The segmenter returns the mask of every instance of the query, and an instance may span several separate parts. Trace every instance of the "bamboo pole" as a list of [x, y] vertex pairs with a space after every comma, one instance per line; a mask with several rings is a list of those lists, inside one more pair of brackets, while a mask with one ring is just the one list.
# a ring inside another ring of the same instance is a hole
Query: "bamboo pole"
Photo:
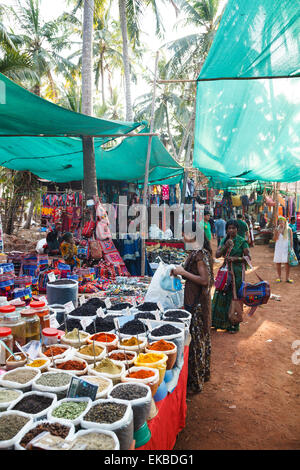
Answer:
[[143, 193], [143, 222], [146, 229], [144, 233], [142, 233], [142, 240], [141, 244], [142, 248], [141, 259], [141, 276], [145, 276], [145, 262], [146, 252], [145, 254], [146, 246], [145, 233], [148, 229], [148, 226], [145, 225], [147, 221], [146, 214], [147, 216], [147, 199], [148, 189], [149, 171], [149, 167], [151, 152], [152, 137], [154, 126], [154, 119], [156, 91], [158, 63], [159, 56], [159, 52], [156, 53], [155, 66], [154, 78], [153, 87], [153, 92], [151, 109], [150, 132], [147, 151], [147, 156], [145, 168], [144, 188]]

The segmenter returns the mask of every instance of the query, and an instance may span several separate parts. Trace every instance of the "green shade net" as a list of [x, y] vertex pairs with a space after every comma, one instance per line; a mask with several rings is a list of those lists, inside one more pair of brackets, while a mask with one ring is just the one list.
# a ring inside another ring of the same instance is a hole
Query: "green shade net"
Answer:
[[[254, 180], [287, 182], [300, 180], [300, 78], [292, 78], [270, 79], [265, 78], [254, 80], [232, 80], [198, 81], [194, 155], [193, 165], [222, 187], [241, 185]], [[215, 39], [199, 78], [204, 79], [222, 77], [296, 75], [300, 62], [299, 36], [300, 20], [300, 2], [292, 2], [285, 0], [236, 0], [229, 1]]]
[[[44, 179], [57, 182], [65, 182], [83, 180], [83, 164], [82, 139], [78, 136], [98, 135], [94, 140], [97, 178], [109, 180], [124, 180], [142, 182], [144, 177], [148, 141], [149, 137], [128, 137], [119, 145], [112, 150], [106, 151], [100, 147], [110, 138], [103, 137], [108, 134], [125, 134], [141, 125], [140, 123], [129, 123], [99, 119], [72, 112], [47, 101], [27, 91], [0, 74], [0, 165], [15, 170], [30, 171]], [[156, 136], [152, 140], [149, 176], [149, 183], [169, 181], [178, 182], [182, 179], [183, 169], [170, 155]], [[148, 128], [140, 132], [149, 132]]]

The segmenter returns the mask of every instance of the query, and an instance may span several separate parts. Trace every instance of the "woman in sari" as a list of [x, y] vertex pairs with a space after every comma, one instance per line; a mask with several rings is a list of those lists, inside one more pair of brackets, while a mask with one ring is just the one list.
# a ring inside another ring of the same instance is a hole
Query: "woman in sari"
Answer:
[[210, 367], [211, 345], [210, 331], [211, 327], [211, 303], [210, 290], [213, 283], [213, 263], [211, 245], [204, 234], [204, 242], [202, 249], [196, 241], [196, 223], [192, 222], [192, 230], [185, 228], [184, 233], [184, 239], [189, 255], [183, 267], [180, 266], [173, 270], [173, 275], [181, 275], [186, 281], [184, 295], [184, 308], [192, 314], [191, 324], [190, 328], [191, 340], [189, 347], [188, 372], [188, 391], [191, 393], [198, 393], [202, 391], [205, 381], [208, 381], [210, 377]]
[[[236, 288], [237, 293], [241, 285], [243, 278], [243, 264], [245, 264], [244, 256], [250, 257], [249, 245], [245, 239], [237, 235], [238, 225], [236, 221], [232, 219], [227, 222], [226, 227], [227, 236], [222, 241], [216, 253], [216, 259], [223, 256], [231, 264], [235, 278]], [[239, 331], [239, 324], [233, 325], [229, 320], [228, 315], [233, 297], [232, 286], [231, 286], [228, 291], [215, 291], [212, 303], [212, 326], [217, 329], [221, 329], [226, 330], [231, 333], [235, 333]]]

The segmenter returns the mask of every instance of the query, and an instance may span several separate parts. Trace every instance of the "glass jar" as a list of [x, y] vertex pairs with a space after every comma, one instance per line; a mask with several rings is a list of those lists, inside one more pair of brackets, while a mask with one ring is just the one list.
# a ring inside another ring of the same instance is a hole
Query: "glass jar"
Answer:
[[27, 309], [22, 311], [21, 316], [25, 320], [26, 326], [26, 344], [32, 340], [36, 340], [39, 341], [40, 339], [40, 320], [34, 309]]
[[0, 306], [0, 322], [3, 323], [5, 315], [8, 313], [12, 313], [16, 310], [14, 306], [10, 305], [2, 305], [4, 306]]
[[42, 331], [42, 339], [45, 346], [53, 345], [58, 343], [58, 330], [54, 328], [44, 328]]
[[[6, 327], [0, 327], [0, 340], [3, 341], [10, 350], [12, 350], [13, 346], [13, 338], [12, 333], [10, 328]], [[0, 344], [0, 365], [5, 365], [8, 358], [11, 355], [1, 343]]]
[[40, 320], [41, 331], [45, 328], [50, 328], [50, 313], [49, 309], [44, 301], [34, 301], [30, 302], [30, 308], [31, 308], [36, 311], [36, 313]]
[[25, 319], [21, 317], [21, 314], [16, 311], [12, 313], [7, 313], [4, 318], [3, 325], [3, 326], [11, 328], [12, 333], [13, 337], [13, 352], [19, 352], [18, 348], [15, 344], [16, 340], [21, 346], [25, 345], [26, 341], [26, 324]]

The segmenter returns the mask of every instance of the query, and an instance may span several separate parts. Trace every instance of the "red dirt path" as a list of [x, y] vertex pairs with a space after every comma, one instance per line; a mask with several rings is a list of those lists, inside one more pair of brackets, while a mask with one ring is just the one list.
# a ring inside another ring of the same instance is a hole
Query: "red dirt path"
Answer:
[[[178, 436], [175, 449], [180, 450], [249, 450], [283, 449], [288, 450], [300, 449], [300, 345], [298, 359], [299, 365], [293, 364], [291, 357], [293, 353], [292, 344], [295, 340], [300, 340], [300, 266], [291, 269], [291, 277], [296, 282], [292, 285], [285, 283], [275, 284], [276, 273], [272, 261], [274, 252], [266, 245], [252, 248], [251, 252], [253, 265], [263, 278], [270, 281], [272, 293], [281, 295], [281, 301], [269, 300], [268, 304], [258, 308], [252, 318], [245, 316], [244, 322], [240, 327], [240, 332], [234, 335], [225, 332], [212, 330], [212, 349], [211, 380], [206, 383], [202, 393], [187, 398], [188, 409], [186, 427]], [[247, 274], [247, 281], [256, 282], [256, 275], [252, 272]]]

